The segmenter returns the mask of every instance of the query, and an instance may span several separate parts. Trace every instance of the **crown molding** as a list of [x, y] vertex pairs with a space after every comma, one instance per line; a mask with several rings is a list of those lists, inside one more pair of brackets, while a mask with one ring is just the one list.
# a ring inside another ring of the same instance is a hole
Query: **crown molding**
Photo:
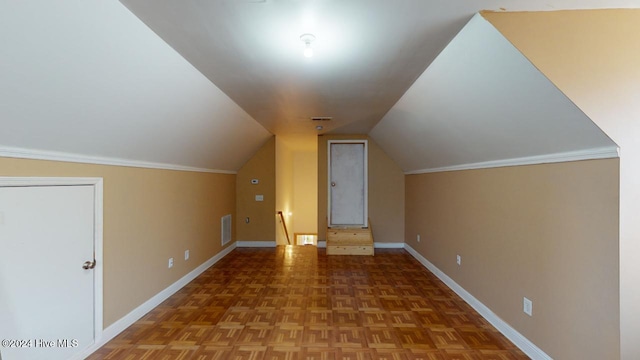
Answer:
[[453, 171], [502, 167], [540, 164], [549, 163], [554, 163], [598, 159], [615, 158], [619, 157], [619, 147], [605, 147], [599, 148], [559, 153], [499, 160], [474, 163], [417, 170], [410, 171], [406, 171], [404, 175], [409, 175], [431, 173]]
[[163, 163], [141, 161], [117, 158], [90, 156], [62, 152], [38, 150], [0, 146], [0, 157], [16, 158], [55, 161], [91, 164], [130, 167], [183, 171], [207, 173], [232, 174], [236, 174], [236, 171], [203, 168]]

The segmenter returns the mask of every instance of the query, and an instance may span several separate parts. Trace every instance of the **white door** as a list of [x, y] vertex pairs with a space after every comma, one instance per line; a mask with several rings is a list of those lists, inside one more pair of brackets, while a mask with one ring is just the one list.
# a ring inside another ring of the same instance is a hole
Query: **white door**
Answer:
[[367, 155], [366, 141], [354, 141], [350, 142], [340, 141], [329, 141], [329, 226], [354, 226], [367, 227]]
[[71, 358], [94, 343], [94, 270], [83, 270], [83, 262], [94, 259], [94, 188], [90, 186], [35, 186], [31, 187], [0, 187], [0, 340], [4, 340], [0, 350], [3, 360], [41, 359], [54, 360]]

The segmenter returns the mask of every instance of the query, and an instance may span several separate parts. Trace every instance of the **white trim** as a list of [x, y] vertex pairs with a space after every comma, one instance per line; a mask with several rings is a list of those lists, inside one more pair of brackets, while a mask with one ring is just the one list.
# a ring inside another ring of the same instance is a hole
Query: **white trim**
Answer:
[[275, 248], [276, 246], [276, 242], [274, 241], [236, 241], [236, 246], [240, 248]]
[[329, 227], [336, 226], [344, 226], [344, 224], [333, 224], [331, 217], [331, 144], [363, 144], [364, 148], [364, 162], [363, 166], [364, 176], [364, 216], [363, 223], [359, 224], [348, 224], [357, 226], [368, 227], [368, 139], [356, 139], [350, 140], [346, 140], [328, 140], [327, 145], [327, 192], [328, 196], [327, 205], [327, 215]]
[[[400, 249], [405, 248], [405, 244], [403, 243], [384, 243], [374, 242], [374, 248], [385, 249]], [[317, 246], [319, 248], [326, 248], [326, 240], [321, 240], [323, 241], [318, 241]]]
[[374, 248], [387, 249], [403, 249], [405, 244], [403, 243], [386, 243], [374, 242]]
[[0, 157], [17, 158], [81, 163], [130, 167], [158, 169], [196, 172], [230, 174], [237, 174], [237, 172], [233, 171], [203, 168], [164, 163], [150, 162], [117, 158], [93, 156], [89, 156], [62, 152], [38, 150], [2, 146], [0, 149]]
[[499, 317], [477, 299], [420, 254], [409, 245], [405, 243], [405, 249], [424, 266], [464, 300], [499, 331], [528, 356], [535, 360], [553, 360], [552, 358], [525, 337], [514, 329], [507, 323]]
[[94, 191], [94, 197], [93, 201], [94, 205], [94, 257], [96, 264], [93, 272], [94, 278], [94, 335], [93, 344], [76, 354], [72, 359], [83, 359], [89, 354], [85, 354], [88, 349], [92, 349], [100, 340], [103, 336], [103, 231], [103, 178], [39, 177], [0, 177], [0, 187], [22, 187], [45, 186], [92, 186]]
[[542, 155], [491, 161], [433, 168], [410, 171], [406, 171], [405, 175], [419, 174], [452, 171], [514, 166], [541, 164], [587, 160], [613, 158], [619, 158], [619, 147], [604, 147], [600, 148], [583, 150], [560, 153]]
[[154, 308], [161, 304], [165, 300], [216, 263], [236, 248], [235, 243], [232, 243], [226, 248], [193, 270], [174, 283], [157, 294], [105, 329], [102, 334], [102, 338], [89, 348], [84, 351], [78, 359], [83, 359], [87, 357], [111, 340]]

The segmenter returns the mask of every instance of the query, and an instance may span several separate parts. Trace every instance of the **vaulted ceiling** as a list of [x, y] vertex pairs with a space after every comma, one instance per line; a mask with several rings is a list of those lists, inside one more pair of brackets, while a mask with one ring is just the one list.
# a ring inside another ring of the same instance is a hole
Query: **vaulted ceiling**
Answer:
[[[541, 147], [552, 153], [615, 146], [578, 109], [522, 58], [508, 48], [508, 42], [482, 26], [466, 31], [474, 40], [466, 40], [473, 51], [444, 49], [476, 12], [485, 9], [501, 11], [640, 7], [640, 0], [554, 0], [542, 2], [530, 0], [433, 1], [329, 0], [231, 0], [209, 1], [185, 0], [122, 0], [123, 5], [114, 1], [0, 1], [0, 78], [0, 156], [49, 157], [61, 159], [90, 158], [97, 162], [120, 158], [122, 164], [174, 167], [195, 170], [236, 170], [272, 135], [309, 135], [318, 133], [310, 116], [331, 116], [320, 133], [371, 133], [406, 171], [538, 155]], [[475, 107], [476, 114], [456, 111], [470, 101], [475, 105], [492, 95], [501, 96], [509, 111], [497, 111], [498, 100], [490, 107]], [[487, 78], [482, 66], [491, 66], [492, 60], [522, 75]], [[522, 133], [550, 125], [554, 136], [527, 142]], [[299, 38], [302, 33], [314, 33], [314, 58], [302, 57], [303, 44]], [[468, 69], [463, 57], [472, 55], [486, 60]], [[503, 146], [487, 145], [487, 152], [464, 157], [461, 153], [478, 151], [497, 138]], [[482, 83], [490, 79], [494, 92], [482, 91]], [[506, 129], [520, 126], [520, 132], [512, 137]], [[562, 109], [558, 113], [544, 112], [539, 108]], [[433, 94], [439, 92], [448, 96], [441, 102]], [[450, 126], [441, 126], [446, 117]]]

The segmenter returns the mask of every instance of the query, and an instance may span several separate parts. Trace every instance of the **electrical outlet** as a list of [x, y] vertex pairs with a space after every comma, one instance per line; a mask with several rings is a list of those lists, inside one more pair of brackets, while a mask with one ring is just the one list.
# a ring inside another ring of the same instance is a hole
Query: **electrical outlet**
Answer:
[[168, 268], [172, 268], [174, 263], [174, 259], [173, 258], [169, 258], [168, 263]]
[[528, 315], [531, 316], [532, 316], [532, 301], [525, 297], [523, 299], [523, 312]]
[[456, 262], [459, 267], [461, 264], [461, 257], [462, 256], [458, 255], [456, 257]]
[[190, 254], [189, 250], [185, 250], [184, 257], [185, 260], [188, 260], [190, 256]]
[[421, 237], [420, 234], [417, 234], [417, 242], [420, 242], [421, 241]]

